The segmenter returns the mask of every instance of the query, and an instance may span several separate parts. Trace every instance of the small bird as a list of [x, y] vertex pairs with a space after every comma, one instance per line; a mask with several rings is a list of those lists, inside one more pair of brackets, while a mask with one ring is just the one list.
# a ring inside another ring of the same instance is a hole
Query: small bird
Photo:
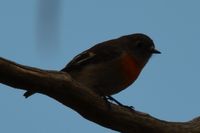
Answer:
[[[134, 34], [123, 36], [116, 39], [110, 40], [97, 44], [94, 46], [74, 57], [71, 62], [70, 62], [60, 71], [66, 72], [71, 75], [71, 77], [83, 85], [91, 89], [97, 94], [105, 98], [106, 97], [109, 99], [114, 101], [120, 105], [122, 105], [121, 103], [114, 99], [111, 95], [115, 94], [125, 89], [133, 83], [137, 78], [141, 72], [145, 65], [153, 54], [160, 54], [161, 52], [155, 49], [155, 46], [151, 38], [144, 34], [138, 33]], [[27, 98], [36, 92], [28, 91], [23, 95]]]

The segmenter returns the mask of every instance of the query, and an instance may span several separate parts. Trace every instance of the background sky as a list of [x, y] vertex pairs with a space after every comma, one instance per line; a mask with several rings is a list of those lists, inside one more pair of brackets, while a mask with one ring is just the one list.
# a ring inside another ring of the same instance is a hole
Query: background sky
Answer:
[[[75, 55], [99, 42], [138, 32], [148, 34], [154, 41], [156, 46], [163, 54], [153, 56], [136, 82], [127, 89], [116, 95], [114, 97], [124, 104], [134, 106], [136, 110], [145, 112], [157, 118], [169, 121], [188, 121], [200, 115], [200, 107], [199, 103], [200, 99], [200, 84], [199, 79], [200, 69], [200, 44], [200, 7], [199, 9], [200, 1], [196, 0], [191, 1], [157, 0], [147, 1], [143, 0], [79, 0], [0, 0], [0, 56], [18, 63], [39, 68], [53, 70], [61, 70]], [[25, 91], [16, 90], [2, 84], [0, 84], [0, 132], [5, 133], [17, 132], [24, 133], [56, 133], [54, 132], [65, 133], [92, 132], [99, 133], [113, 133], [116, 132], [102, 127], [82, 118], [79, 114], [69, 108], [46, 96], [38, 94], [26, 99], [22, 96]]]

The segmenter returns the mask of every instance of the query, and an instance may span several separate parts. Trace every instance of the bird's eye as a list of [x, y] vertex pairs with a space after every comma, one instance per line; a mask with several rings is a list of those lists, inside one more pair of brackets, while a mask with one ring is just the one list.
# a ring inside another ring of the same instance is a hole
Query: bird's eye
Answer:
[[143, 47], [143, 42], [139, 41], [137, 42], [136, 43], [136, 47], [139, 48]]

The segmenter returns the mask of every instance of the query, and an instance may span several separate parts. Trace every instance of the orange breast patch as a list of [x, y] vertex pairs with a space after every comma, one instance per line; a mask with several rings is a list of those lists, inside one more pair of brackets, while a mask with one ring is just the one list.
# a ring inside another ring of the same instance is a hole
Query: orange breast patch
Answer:
[[121, 63], [122, 61], [123, 74], [126, 80], [126, 83], [125, 83], [127, 87], [129, 85], [136, 80], [141, 71], [141, 68], [136, 60], [132, 57], [127, 54], [125, 56], [124, 54], [124, 58], [123, 56]]

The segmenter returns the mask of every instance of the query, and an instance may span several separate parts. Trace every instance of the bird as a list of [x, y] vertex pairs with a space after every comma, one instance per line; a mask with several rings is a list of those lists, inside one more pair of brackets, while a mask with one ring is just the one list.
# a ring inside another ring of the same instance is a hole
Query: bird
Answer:
[[[102, 42], [97, 44], [74, 57], [61, 71], [67, 73], [75, 80], [85, 86], [89, 88], [98, 95], [104, 98], [107, 97], [107, 99], [113, 100], [115, 102], [120, 105], [124, 105], [122, 104], [112, 97], [112, 95], [116, 94], [125, 89], [129, 86], [134, 83], [149, 60], [153, 54], [160, 54], [161, 52], [156, 49], [153, 40], [148, 36], [142, 33], [133, 33], [135, 34], [125, 35], [118, 38]], [[27, 98], [36, 92], [33, 91], [28, 91], [23, 94]]]

